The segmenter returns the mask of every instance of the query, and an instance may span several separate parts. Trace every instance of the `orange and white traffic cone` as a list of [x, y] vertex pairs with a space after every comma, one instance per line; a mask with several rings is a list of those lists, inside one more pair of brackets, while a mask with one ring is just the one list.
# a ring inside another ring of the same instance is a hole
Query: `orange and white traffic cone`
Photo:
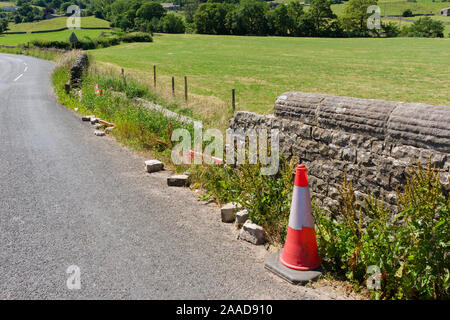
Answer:
[[101, 95], [103, 94], [103, 90], [101, 89], [99, 89], [98, 84], [95, 84], [94, 87], [95, 92], [97, 96]]
[[296, 170], [296, 174], [287, 234], [285, 245], [283, 251], [268, 255], [265, 260], [265, 267], [284, 279], [294, 284], [305, 284], [320, 277], [322, 273], [319, 269], [321, 260], [317, 250], [317, 245], [314, 227], [314, 220], [312, 214], [311, 200], [306, 169], [305, 165], [299, 165]]
[[311, 200], [306, 169], [305, 165], [299, 165], [296, 170], [296, 174], [290, 214], [287, 235], [284, 249], [280, 257], [280, 262], [287, 267], [296, 270], [312, 270], [317, 268], [321, 265], [321, 260], [318, 254], [317, 245], [314, 227], [314, 220], [312, 214]]

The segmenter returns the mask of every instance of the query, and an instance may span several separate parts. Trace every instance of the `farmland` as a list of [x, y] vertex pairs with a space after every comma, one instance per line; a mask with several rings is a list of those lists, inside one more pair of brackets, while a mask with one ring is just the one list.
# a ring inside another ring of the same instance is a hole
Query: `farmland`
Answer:
[[[61, 17], [48, 20], [44, 20], [36, 22], [15, 24], [10, 24], [8, 32], [27, 32], [27, 34], [14, 34], [0, 35], [0, 45], [14, 45], [25, 44], [30, 41], [38, 39], [47, 40], [55, 40], [59, 41], [68, 40], [71, 33], [74, 31], [78, 38], [89, 37], [94, 38], [99, 36], [99, 35], [106, 30], [67, 30], [58, 32], [40, 33], [31, 34], [32, 31], [40, 31], [60, 29], [67, 26], [67, 17]], [[85, 17], [81, 18], [81, 26], [84, 28], [109, 28], [109, 22], [92, 16], [90, 17]]]
[[229, 105], [231, 88], [236, 88], [238, 109], [267, 113], [272, 112], [274, 102], [277, 96], [284, 92], [293, 90], [359, 97], [437, 104], [449, 104], [448, 91], [450, 84], [450, 39], [395, 38], [387, 39], [339, 39], [223, 36], [157, 34], [154, 43], [146, 44], [135, 43], [91, 51], [91, 55], [98, 61], [123, 67], [143, 80], [152, 83], [152, 72], [153, 64], [157, 64], [159, 84], [170, 89], [171, 76], [176, 76], [177, 92], [181, 92], [181, 82], [184, 75], [188, 76], [190, 94], [217, 98]]
[[[67, 26], [67, 17], [61, 17], [48, 20], [44, 20], [30, 23], [10, 24], [8, 32], [24, 32], [39, 31], [60, 29]], [[109, 28], [109, 22], [105, 20], [99, 19], [92, 16], [81, 18], [81, 26], [84, 28]]]
[[72, 32], [76, 34], [78, 38], [89, 37], [94, 38], [99, 36], [102, 32], [102, 30], [64, 30], [66, 31], [43, 33], [37, 33], [33, 34], [29, 33], [25, 34], [3, 35], [0, 35], [0, 45], [12, 45], [25, 44], [28, 42], [36, 39], [61, 41], [68, 40]]
[[[189, 93], [192, 98], [202, 99], [200, 108], [206, 112], [212, 109], [218, 110], [230, 104], [231, 90], [236, 88], [237, 100], [237, 109], [269, 113], [277, 96], [286, 91], [293, 90], [392, 100], [423, 102], [433, 104], [449, 104], [448, 93], [450, 74], [448, 66], [450, 62], [450, 39], [393, 38], [387, 39], [354, 38], [350, 39], [267, 37], [215, 36], [192, 34], [155, 34], [155, 43], [135, 43], [91, 51], [91, 56], [104, 65], [126, 69], [127, 73], [149, 84], [153, 84], [153, 64], [157, 65], [159, 91], [171, 97], [171, 76], [175, 77], [177, 97], [181, 97], [183, 90], [183, 77], [188, 75]], [[411, 8], [414, 13], [435, 12], [446, 4], [422, 0], [415, 2], [389, 2], [381, 0], [379, 4], [383, 14], [400, 14], [404, 9]], [[68, 30], [60, 32], [34, 34], [0, 35], [0, 44], [9, 45], [23, 44], [35, 39], [54, 40], [67, 40], [72, 31]], [[63, 28], [66, 23], [66, 17], [31, 23], [11, 24], [9, 30], [27, 32]], [[109, 22], [92, 17], [82, 18], [82, 27], [109, 27]], [[78, 38], [99, 36], [102, 30], [75, 30]], [[397, 22], [403, 25], [412, 23], [384, 17], [383, 20]], [[335, 12], [340, 13], [346, 4], [332, 6]], [[432, 18], [447, 21], [447, 17], [435, 16]], [[445, 36], [450, 32], [450, 25], [446, 25]], [[197, 100], [196, 113], [199, 108]]]
[[0, 8], [13, 6], [16, 5], [12, 2], [0, 1]]
[[[382, 16], [389, 15], [401, 15], [405, 9], [412, 9], [413, 14], [417, 14], [432, 13], [436, 15], [439, 15], [440, 8], [441, 9], [449, 6], [448, 2], [440, 2], [429, 0], [417, 0], [417, 2], [409, 2], [405, 0], [401, 1], [383, 0], [378, 0], [378, 6], [380, 7]], [[332, 5], [332, 9], [334, 13], [338, 15], [342, 13], [347, 3], [339, 4]]]

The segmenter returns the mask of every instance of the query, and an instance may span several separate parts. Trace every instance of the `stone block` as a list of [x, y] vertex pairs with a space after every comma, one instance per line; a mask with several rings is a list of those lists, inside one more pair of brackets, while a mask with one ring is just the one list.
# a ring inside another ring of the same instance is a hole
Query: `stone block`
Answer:
[[146, 171], [150, 173], [159, 171], [163, 169], [164, 165], [161, 161], [157, 160], [146, 160], [145, 163]]
[[222, 222], [229, 223], [234, 222], [236, 218], [237, 205], [234, 203], [228, 203], [221, 207], [221, 216]]
[[91, 121], [91, 118], [96, 116], [82, 116], [81, 120], [84, 121]]
[[100, 130], [95, 130], [94, 133], [96, 136], [104, 136], [105, 134], [105, 132]]
[[265, 231], [262, 227], [257, 225], [253, 223], [249, 220], [247, 220], [244, 224], [239, 235], [239, 239], [247, 241], [255, 245], [265, 244], [266, 240], [266, 236]]
[[189, 176], [185, 175], [181, 174], [183, 175], [173, 175], [167, 178], [167, 182], [168, 186], [172, 186], [179, 187], [188, 186], [189, 182]]
[[242, 210], [241, 210], [236, 213], [236, 220], [235, 220], [237, 225], [240, 226], [242, 225], [248, 220], [249, 216], [249, 211], [246, 209]]

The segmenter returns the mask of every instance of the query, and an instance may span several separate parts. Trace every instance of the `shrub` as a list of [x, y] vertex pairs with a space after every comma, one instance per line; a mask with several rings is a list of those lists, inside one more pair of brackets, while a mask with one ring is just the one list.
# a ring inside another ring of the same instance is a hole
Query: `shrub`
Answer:
[[398, 24], [393, 22], [383, 23], [382, 21], [381, 26], [381, 30], [385, 37], [396, 37], [401, 33], [400, 28]]
[[135, 32], [133, 33], [128, 33], [119, 38], [121, 39], [120, 40], [127, 43], [132, 42], [152, 42], [153, 40], [150, 34], [148, 33], [139, 32]]
[[419, 164], [418, 169], [412, 168], [404, 191], [398, 194], [398, 214], [383, 208], [380, 201], [373, 196], [368, 197], [363, 206], [356, 206], [352, 184], [344, 181], [340, 194], [340, 206], [337, 212], [325, 212], [315, 207], [315, 217], [319, 249], [326, 267], [358, 285], [364, 285], [368, 278], [367, 270], [370, 265], [378, 266], [381, 271], [381, 290], [371, 292], [374, 298], [415, 299], [449, 299], [449, 271], [450, 261], [448, 251], [450, 243], [450, 201], [448, 195], [444, 193], [439, 178], [439, 172], [429, 165], [427, 169], [422, 169]]
[[98, 45], [97, 42], [89, 37], [84, 37], [86, 38], [81, 39], [77, 42], [76, 47], [81, 49], [86, 50], [96, 49]]
[[39, 39], [31, 41], [32, 45], [39, 48], [54, 48], [68, 50], [72, 47], [71, 46], [70, 42], [66, 41], [62, 41], [42, 40], [37, 40]]
[[434, 20], [429, 17], [423, 17], [415, 21], [410, 27], [405, 27], [404, 31], [405, 31], [407, 36], [414, 37], [443, 37], [444, 27], [443, 23], [440, 21]]
[[407, 9], [403, 11], [402, 16], [405, 17], [412, 17], [413, 15], [413, 14], [411, 9]]

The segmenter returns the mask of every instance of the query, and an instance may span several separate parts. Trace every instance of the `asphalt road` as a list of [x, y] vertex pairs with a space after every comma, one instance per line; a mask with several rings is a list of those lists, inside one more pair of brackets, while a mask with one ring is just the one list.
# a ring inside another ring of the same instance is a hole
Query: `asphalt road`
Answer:
[[[256, 247], [236, 239], [234, 226], [221, 223], [219, 208], [198, 202], [194, 193], [188, 189], [166, 186], [167, 171], [148, 175], [144, 169], [143, 158], [118, 144], [113, 137], [96, 137], [90, 124], [82, 122], [79, 116], [57, 103], [51, 89], [50, 78], [53, 63], [29, 57], [0, 54], [0, 299], [92, 299], [296, 299], [341, 298], [330, 288], [315, 289], [293, 286], [264, 270], [263, 259], [267, 253], [263, 247]], [[67, 269], [71, 264], [80, 268], [81, 289], [69, 290], [66, 284], [68, 278]]]

